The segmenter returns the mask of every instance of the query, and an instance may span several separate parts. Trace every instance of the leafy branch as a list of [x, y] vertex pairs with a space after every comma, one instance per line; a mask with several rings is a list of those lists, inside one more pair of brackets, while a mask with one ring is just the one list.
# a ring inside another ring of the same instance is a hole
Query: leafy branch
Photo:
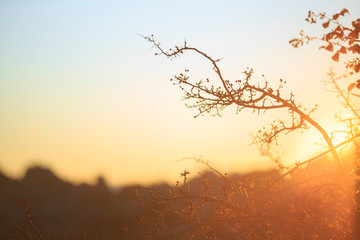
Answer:
[[[311, 36], [306, 35], [302, 29], [300, 32], [300, 37], [292, 39], [288, 42], [294, 47], [297, 48], [314, 40], [319, 40], [325, 43], [325, 45], [321, 46], [320, 49], [324, 49], [331, 52], [335, 52], [332, 58], [335, 61], [339, 61], [339, 56], [342, 54], [346, 54], [350, 53], [355, 54], [360, 54], [360, 42], [359, 38], [360, 30], [360, 18], [352, 21], [351, 26], [345, 26], [341, 24], [339, 20], [350, 12], [346, 9], [344, 9], [338, 13], [334, 14], [332, 17], [328, 17], [325, 13], [321, 13], [317, 14], [311, 11], [308, 12], [308, 16], [305, 20], [311, 24], [315, 24], [319, 21], [323, 22], [322, 27], [326, 29], [333, 25], [333, 29], [326, 33], [321, 36]], [[360, 65], [359, 58], [355, 58], [347, 63], [347, 67], [352, 70], [350, 74], [356, 73], [360, 71]]]

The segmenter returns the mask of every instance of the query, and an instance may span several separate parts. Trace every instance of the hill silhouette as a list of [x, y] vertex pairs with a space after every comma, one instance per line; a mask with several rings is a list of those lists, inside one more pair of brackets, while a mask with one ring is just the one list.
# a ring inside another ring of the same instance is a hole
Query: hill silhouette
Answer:
[[[282, 221], [287, 218], [305, 220], [306, 232], [318, 234], [318, 239], [325, 239], [341, 229], [347, 229], [348, 219], [352, 218], [346, 211], [346, 198], [336, 186], [336, 169], [331, 168], [325, 157], [313, 163], [309, 167], [297, 170], [286, 177], [282, 177], [283, 172], [276, 170], [271, 170], [263, 172], [255, 172], [243, 175], [232, 174], [225, 177], [213, 171], [201, 174], [188, 180], [185, 186], [180, 180], [179, 186], [171, 186], [166, 183], [147, 187], [139, 186], [124, 186], [116, 190], [111, 190], [104, 179], [100, 177], [95, 185], [82, 184], [78, 185], [63, 180], [58, 177], [49, 169], [41, 167], [30, 167], [22, 179], [12, 179], [0, 172], [0, 239], [145, 239], [146, 234], [153, 233], [154, 229], [159, 229], [158, 217], [162, 215], [161, 224], [165, 226], [177, 226], [166, 230], [169, 233], [181, 232], [183, 225], [176, 225], [180, 218], [175, 209], [187, 209], [186, 193], [197, 201], [197, 197], [205, 196], [204, 201], [197, 210], [197, 214], [216, 221], [218, 212], [217, 206], [211, 202], [206, 203], [208, 196], [220, 202], [229, 201], [238, 206], [249, 206], [246, 199], [242, 198], [237, 192], [239, 187], [245, 186], [246, 193], [254, 206], [260, 206], [260, 209], [244, 209], [254, 220], [258, 217], [251, 212], [255, 210], [274, 217], [274, 225], [262, 225], [258, 228], [254, 225], [254, 229], [260, 237], [264, 228], [269, 228], [274, 234], [294, 232], [292, 239], [303, 239], [304, 235], [295, 235], [298, 227]], [[230, 226], [225, 222], [219, 221], [213, 227], [214, 231], [223, 232], [224, 239], [232, 239], [237, 233], [229, 232]], [[336, 228], [330, 228], [317, 221], [321, 219], [326, 219], [336, 222]], [[181, 199], [174, 201], [174, 209], [166, 210], [167, 205], [177, 198]], [[358, 151], [353, 157], [358, 159]], [[307, 215], [313, 212], [317, 214], [313, 216]], [[204, 187], [208, 194], [204, 195]], [[235, 193], [229, 195], [229, 190]], [[158, 214], [165, 211], [164, 215]]]
[[54, 229], [64, 229], [68, 231], [70, 235], [76, 238], [81, 237], [85, 233], [90, 236], [101, 236], [101, 240], [115, 236], [120, 233], [121, 228], [134, 222], [136, 217], [136, 213], [141, 211], [141, 206], [132, 204], [132, 199], [124, 197], [126, 195], [113, 192], [109, 189], [103, 178], [99, 178], [96, 186], [91, 186], [87, 184], [75, 185], [58, 178], [51, 170], [40, 167], [29, 168], [22, 180], [18, 180], [10, 179], [0, 172], [0, 211], [2, 223], [0, 233], [0, 239], [7, 239], [12, 236], [14, 230], [13, 221], [20, 223], [26, 221], [25, 208], [29, 201], [35, 208], [35, 215], [40, 219], [44, 219], [39, 227], [44, 231], [50, 231]]

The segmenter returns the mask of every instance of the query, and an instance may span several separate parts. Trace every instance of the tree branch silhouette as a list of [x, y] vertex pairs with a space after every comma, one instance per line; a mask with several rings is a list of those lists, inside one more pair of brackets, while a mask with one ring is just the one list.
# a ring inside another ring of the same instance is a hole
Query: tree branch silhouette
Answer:
[[277, 142], [278, 136], [282, 133], [287, 134], [298, 129], [307, 128], [309, 124], [317, 129], [323, 137], [340, 169], [344, 169], [329, 135], [320, 124], [310, 117], [311, 113], [316, 110], [316, 106], [308, 112], [303, 109], [301, 104], [297, 104], [292, 93], [287, 98], [282, 96], [281, 90], [287, 82], [280, 79], [279, 85], [275, 89], [270, 87], [268, 81], [264, 80], [260, 82], [253, 83], [252, 79], [254, 71], [248, 68], [243, 72], [244, 78], [240, 80], [231, 81], [224, 78], [218, 63], [222, 59], [214, 59], [207, 54], [195, 47], [190, 47], [186, 41], [182, 46], [177, 46], [167, 51], [162, 48], [160, 43], [152, 35], [147, 37], [143, 36], [157, 51], [154, 55], [163, 55], [170, 59], [177, 58], [189, 51], [197, 53], [210, 61], [213, 71], [216, 73], [221, 84], [217, 86], [208, 79], [197, 81], [191, 81], [188, 74], [189, 70], [174, 76], [171, 80], [175, 86], [177, 84], [184, 93], [184, 99], [191, 103], [186, 103], [186, 107], [198, 109], [198, 113], [194, 116], [195, 118], [206, 113], [215, 116], [221, 116], [220, 112], [230, 105], [235, 105], [237, 108], [237, 113], [245, 109], [250, 109], [259, 113], [277, 109], [287, 109], [291, 118], [291, 123], [287, 125], [284, 120], [280, 120], [276, 123], [273, 123], [269, 130], [259, 130], [253, 142], [259, 144], [263, 151], [267, 151], [270, 145]]

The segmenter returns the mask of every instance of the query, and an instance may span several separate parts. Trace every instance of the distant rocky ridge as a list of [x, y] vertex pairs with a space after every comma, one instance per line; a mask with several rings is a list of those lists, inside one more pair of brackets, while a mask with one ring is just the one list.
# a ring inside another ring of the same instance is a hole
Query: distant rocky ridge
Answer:
[[101, 236], [101, 239], [106, 239], [121, 234], [122, 227], [127, 227], [134, 224], [135, 220], [145, 211], [133, 196], [118, 192], [111, 191], [108, 187], [103, 178], [99, 178], [97, 183], [94, 187], [87, 184], [76, 185], [62, 180], [56, 176], [51, 170], [40, 167], [33, 167], [28, 170], [23, 179], [19, 180], [10, 179], [0, 172], [0, 239], [9, 239], [12, 234], [13, 222], [25, 222], [26, 204], [28, 201], [34, 206], [35, 214], [39, 219], [43, 219], [40, 227], [45, 231], [49, 231], [53, 229], [64, 229], [70, 232], [70, 235], [79, 237], [85, 233], [92, 236]]

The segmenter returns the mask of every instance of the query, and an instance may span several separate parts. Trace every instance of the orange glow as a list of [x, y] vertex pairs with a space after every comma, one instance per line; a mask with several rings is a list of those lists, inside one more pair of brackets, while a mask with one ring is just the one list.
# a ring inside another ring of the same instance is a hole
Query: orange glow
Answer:
[[[317, 46], [294, 49], [287, 43], [307, 24], [302, 20], [309, 9], [320, 8], [316, 2], [302, 3], [295, 7], [290, 3], [270, 3], [236, 2], [226, 4], [194, 2], [187, 18], [172, 14], [173, 6], [166, 4], [141, 4], [129, 3], [129, 6], [92, 4], [85, 7], [80, 3], [75, 3], [73, 8], [61, 3], [25, 5], [4, 2], [0, 8], [0, 28], [5, 37], [0, 39], [1, 64], [0, 79], [1, 113], [0, 166], [3, 171], [14, 177], [21, 177], [28, 166], [38, 164], [53, 168], [59, 175], [76, 182], [91, 181], [101, 173], [113, 185], [132, 183], [147, 183], [161, 181], [176, 182], [180, 171], [184, 168], [204, 169], [198, 165], [189, 161], [180, 164], [175, 161], [184, 157], [202, 156], [224, 171], [248, 172], [257, 169], [268, 169], [275, 166], [272, 162], [260, 155], [257, 145], [248, 146], [252, 141], [251, 135], [274, 120], [288, 117], [287, 113], [275, 112], [257, 115], [245, 110], [236, 116], [234, 108], [224, 111], [222, 117], [214, 118], [207, 116], [193, 119], [195, 111], [187, 109], [181, 100], [182, 92], [168, 81], [173, 75], [190, 68], [190, 77], [195, 80], [213, 78], [212, 66], [201, 57], [190, 54], [173, 61], [154, 56], [154, 52], [144, 40], [136, 34], [154, 33], [165, 47], [171, 47], [185, 38], [191, 46], [198, 47], [216, 58], [223, 58], [219, 63], [226, 79], [237, 80], [248, 66], [255, 70], [254, 84], [262, 79], [262, 73], [271, 86], [276, 86], [281, 78], [288, 82], [284, 90], [288, 95], [293, 90], [297, 102], [309, 107], [319, 104], [319, 109], [313, 117], [330, 132], [335, 126], [326, 125], [340, 109], [332, 106], [339, 100], [331, 93], [324, 91], [322, 80], [331, 66], [343, 68], [343, 62], [336, 63], [331, 60], [331, 52], [317, 50]], [[285, 146], [284, 161], [304, 160], [319, 149], [312, 144], [320, 138], [314, 129], [309, 129], [311, 135], [284, 136], [279, 143]], [[335, 6], [326, 5], [324, 11], [332, 12], [334, 7], [344, 3], [334, 1]], [[155, 14], [160, 8], [166, 17]], [[359, 10], [354, 6], [352, 13], [355, 17]], [[239, 14], [236, 9], [247, 9]], [[178, 8], [189, 11], [185, 5]], [[209, 13], [199, 18], [199, 13]], [[334, 141], [339, 142], [336, 134]], [[217, 19], [212, 16], [220, 14]]]

